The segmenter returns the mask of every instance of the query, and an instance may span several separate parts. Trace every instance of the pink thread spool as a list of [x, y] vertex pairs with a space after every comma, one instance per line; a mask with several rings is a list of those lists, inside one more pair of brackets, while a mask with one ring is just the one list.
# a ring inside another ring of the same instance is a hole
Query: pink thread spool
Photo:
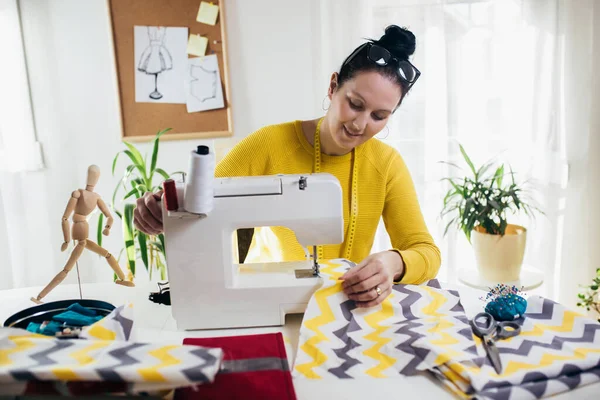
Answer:
[[168, 179], [163, 182], [163, 186], [165, 202], [166, 209], [169, 211], [177, 211], [179, 207], [178, 203], [178, 199], [176, 185], [174, 179]]

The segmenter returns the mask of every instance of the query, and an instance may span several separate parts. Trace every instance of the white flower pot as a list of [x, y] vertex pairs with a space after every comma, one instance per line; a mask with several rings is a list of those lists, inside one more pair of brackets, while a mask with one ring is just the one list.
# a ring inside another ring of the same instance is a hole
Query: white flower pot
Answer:
[[506, 229], [504, 236], [489, 234], [483, 229], [479, 227], [472, 231], [471, 240], [474, 249], [477, 266], [480, 274], [485, 280], [499, 283], [506, 282], [514, 282], [519, 280], [526, 244], [526, 229], [518, 225], [509, 224]]

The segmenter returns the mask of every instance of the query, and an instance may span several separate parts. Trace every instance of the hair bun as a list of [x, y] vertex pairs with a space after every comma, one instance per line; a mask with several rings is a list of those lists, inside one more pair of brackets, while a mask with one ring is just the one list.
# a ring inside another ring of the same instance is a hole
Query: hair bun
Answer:
[[416, 42], [415, 35], [410, 31], [405, 28], [402, 28], [396, 25], [390, 25], [385, 30], [385, 34], [376, 42], [385, 47], [395, 56], [401, 59], [407, 59], [415, 52]]

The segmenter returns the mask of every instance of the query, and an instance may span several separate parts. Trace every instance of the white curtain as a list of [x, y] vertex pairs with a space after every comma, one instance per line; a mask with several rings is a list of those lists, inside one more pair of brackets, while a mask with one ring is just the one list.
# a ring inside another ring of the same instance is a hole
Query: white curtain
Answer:
[[[443, 237], [444, 222], [438, 219], [446, 186], [440, 179], [456, 172], [438, 161], [462, 162], [457, 143], [462, 144], [477, 165], [495, 157], [499, 162], [510, 163], [520, 181], [529, 180], [538, 193], [536, 199], [546, 214], [531, 221], [521, 217], [512, 217], [509, 222], [524, 224], [528, 229], [528, 241], [524, 267], [544, 271], [545, 283], [537, 292], [574, 306], [578, 284], [585, 283], [595, 270], [593, 251], [598, 251], [598, 234], [585, 227], [584, 222], [593, 216], [598, 224], [597, 190], [598, 176], [591, 165], [599, 154], [597, 118], [590, 108], [598, 91], [592, 91], [590, 54], [598, 59], [599, 50], [592, 51], [594, 1], [524, 0], [454, 1], [361, 0], [357, 1], [328, 1], [320, 3], [316, 13], [321, 22], [319, 49], [321, 73], [326, 78], [337, 69], [344, 57], [366, 37], [379, 38], [388, 24], [395, 24], [409, 28], [417, 36], [417, 47], [413, 61], [423, 74], [389, 124], [389, 136], [382, 132], [382, 139], [399, 150], [410, 168], [429, 229], [442, 250], [443, 262], [438, 278], [455, 283], [460, 268], [475, 268], [473, 251], [463, 235], [452, 230]], [[373, 251], [389, 248], [389, 239], [381, 223]]]
[[[98, 163], [103, 173], [96, 190], [109, 200], [114, 187], [110, 174], [110, 163], [119, 143], [113, 139], [117, 120], [111, 97], [114, 89], [103, 79], [87, 79], [91, 62], [103, 76], [110, 76], [110, 57], [106, 2], [82, 2], [75, 0], [56, 2], [36, 0], [0, 0], [0, 46], [2, 59], [0, 63], [0, 183], [0, 290], [22, 287], [46, 285], [63, 267], [73, 247], [73, 242], [66, 252], [59, 251], [62, 243], [61, 217], [73, 190], [85, 187], [86, 171], [90, 163]], [[111, 281], [113, 273], [104, 259], [90, 252], [84, 252], [78, 263], [81, 282]], [[122, 245], [120, 227], [117, 220], [110, 237], [104, 239], [115, 256]], [[90, 216], [90, 237], [95, 239], [97, 211]], [[68, 284], [77, 283], [78, 277], [75, 269], [63, 282]], [[112, 139], [115, 151], [107, 150]], [[43, 164], [40, 143], [44, 144]]]
[[561, 38], [564, 44], [562, 63], [564, 74], [562, 101], [558, 112], [562, 116], [560, 129], [565, 142], [565, 150], [570, 166], [569, 180], [564, 199], [564, 213], [562, 249], [559, 262], [561, 268], [555, 272], [554, 280], [558, 288], [558, 297], [561, 302], [575, 303], [580, 284], [590, 285], [596, 269], [600, 267], [600, 232], [597, 228], [600, 224], [600, 79], [598, 72], [600, 65], [600, 2], [592, 0], [574, 2], [564, 0], [565, 11], [561, 16]]
[[31, 277], [37, 273], [25, 267], [31, 255], [45, 248], [45, 243], [28, 234], [26, 228], [32, 228], [30, 232], [42, 233], [43, 229], [36, 228], [37, 222], [31, 209], [26, 208], [33, 205], [28, 199], [39, 197], [43, 189], [37, 185], [38, 181], [28, 177], [44, 167], [40, 145], [36, 138], [21, 25], [17, 0], [0, 0], [0, 36], [2, 40], [2, 51], [3, 57], [0, 67], [0, 85], [2, 92], [0, 99], [0, 276], [0, 289], [22, 286], [31, 281]]

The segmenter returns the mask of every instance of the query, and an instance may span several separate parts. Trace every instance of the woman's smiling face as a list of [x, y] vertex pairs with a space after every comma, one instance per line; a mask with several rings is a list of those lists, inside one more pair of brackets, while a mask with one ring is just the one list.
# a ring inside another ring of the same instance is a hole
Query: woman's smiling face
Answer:
[[334, 145], [341, 154], [349, 152], [355, 147], [369, 140], [385, 127], [390, 117], [400, 102], [402, 93], [401, 87], [375, 71], [367, 71], [356, 74], [352, 79], [345, 81], [341, 87], [337, 87], [337, 74], [332, 75], [329, 91], [329, 97], [332, 102], [327, 114], [327, 129]]

